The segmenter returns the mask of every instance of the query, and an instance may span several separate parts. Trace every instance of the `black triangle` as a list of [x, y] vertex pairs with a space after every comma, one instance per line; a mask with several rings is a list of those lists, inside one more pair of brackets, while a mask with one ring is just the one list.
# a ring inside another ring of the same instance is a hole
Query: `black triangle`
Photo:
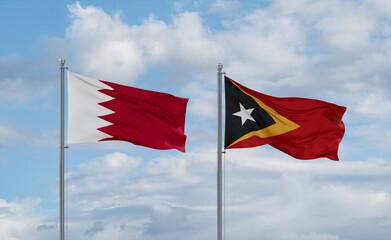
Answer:
[[[226, 148], [243, 136], [251, 132], [260, 130], [270, 126], [276, 123], [272, 117], [261, 107], [257, 103], [253, 98], [248, 95], [239, 88], [226, 77], [225, 78], [225, 94], [226, 108], [225, 131], [225, 148]], [[241, 118], [232, 114], [240, 111], [240, 104], [246, 109], [254, 108], [251, 115], [255, 121], [247, 120], [242, 124]]]

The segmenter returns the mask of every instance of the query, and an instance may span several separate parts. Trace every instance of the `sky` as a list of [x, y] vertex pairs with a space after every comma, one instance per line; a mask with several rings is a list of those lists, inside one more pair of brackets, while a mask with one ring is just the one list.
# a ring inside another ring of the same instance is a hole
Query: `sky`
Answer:
[[66, 152], [67, 184], [67, 236], [71, 239], [133, 239], [138, 240], [217, 239], [217, 130], [217, 63], [222, 63], [227, 76], [256, 91], [279, 97], [301, 97], [318, 99], [348, 107], [344, 117], [346, 132], [339, 148], [339, 163], [323, 158], [305, 161], [295, 159], [269, 146], [227, 151], [224, 156], [225, 182], [224, 239], [311, 240], [391, 240], [391, 2], [387, 0], [277, 0], [273, 1], [203, 0], [168, 1], [116, 0], [44, 1], [0, 0], [0, 240], [34, 239], [47, 240], [59, 238], [59, 155], [60, 87], [59, 58], [65, 58], [69, 70], [86, 76], [189, 98], [186, 120], [186, 154], [173, 150], [160, 151], [122, 142], [83, 143], [70, 145]]

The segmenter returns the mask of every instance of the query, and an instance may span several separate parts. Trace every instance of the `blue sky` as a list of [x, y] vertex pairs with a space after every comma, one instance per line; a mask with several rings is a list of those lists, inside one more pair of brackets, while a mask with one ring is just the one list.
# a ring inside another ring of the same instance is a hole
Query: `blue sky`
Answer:
[[340, 162], [323, 159], [308, 161], [296, 160], [268, 146], [226, 151], [226, 239], [311, 240], [385, 240], [391, 238], [391, 83], [391, 4], [388, 0], [332, 1], [311, 0], [241, 1], [231, 0], [141, 1], [16, 1], [0, 0], [0, 210], [0, 239], [56, 239], [58, 234], [59, 110], [59, 58], [64, 57], [69, 70], [83, 75], [189, 98], [186, 126], [187, 141], [185, 154], [174, 150], [159, 151], [121, 142], [87, 143], [69, 146], [68, 162], [69, 239], [216, 239], [216, 117], [217, 108], [216, 63], [221, 62], [227, 75], [252, 89], [280, 97], [291, 96], [314, 98], [331, 102], [348, 107], [344, 118], [346, 133], [339, 150]]

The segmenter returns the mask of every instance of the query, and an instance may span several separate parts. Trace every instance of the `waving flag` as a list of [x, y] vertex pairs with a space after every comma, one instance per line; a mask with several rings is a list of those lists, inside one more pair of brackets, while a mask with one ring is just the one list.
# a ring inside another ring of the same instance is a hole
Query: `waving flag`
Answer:
[[176, 97], [165, 93], [150, 91], [94, 79], [70, 72], [68, 72], [68, 143], [75, 143], [114, 140], [128, 141], [134, 144], [156, 149], [177, 149], [184, 152], [185, 148], [186, 135], [184, 134], [185, 118], [188, 99]]
[[326, 157], [332, 160], [339, 160], [338, 155], [338, 147], [344, 135], [345, 129], [342, 117], [347, 108], [333, 104], [318, 100], [301, 98], [279, 98], [266, 95], [247, 88], [241, 85], [226, 76], [225, 78], [226, 117], [225, 134], [225, 148], [245, 148], [258, 146], [268, 144], [298, 159], [313, 159], [322, 157]]

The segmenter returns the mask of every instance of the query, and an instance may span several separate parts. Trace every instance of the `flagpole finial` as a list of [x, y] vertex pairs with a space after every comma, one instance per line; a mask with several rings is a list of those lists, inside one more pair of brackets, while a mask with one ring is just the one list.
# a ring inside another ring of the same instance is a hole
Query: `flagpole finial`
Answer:
[[59, 61], [60, 65], [63, 66], [65, 65], [65, 59], [64, 58], [60, 58]]
[[217, 69], [220, 73], [222, 71], [223, 65], [224, 64], [218, 63], [217, 65]]

